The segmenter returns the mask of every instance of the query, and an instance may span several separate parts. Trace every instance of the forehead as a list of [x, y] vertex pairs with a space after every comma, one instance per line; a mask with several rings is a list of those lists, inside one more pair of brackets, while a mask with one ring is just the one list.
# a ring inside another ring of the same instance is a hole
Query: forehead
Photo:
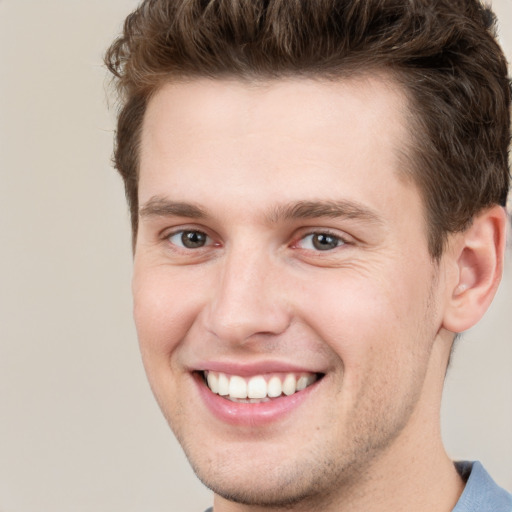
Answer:
[[[381, 73], [374, 76], [366, 75], [330, 81], [317, 79], [300, 78], [278, 79], [266, 81], [212, 80], [200, 78], [187, 81], [166, 83], [150, 100], [143, 123], [143, 149], [149, 135], [153, 142], [163, 142], [168, 145], [170, 135], [177, 144], [187, 138], [198, 138], [205, 133], [210, 139], [215, 132], [220, 140], [230, 135], [235, 140], [245, 135], [265, 134], [269, 137], [286, 135], [298, 137], [309, 137], [313, 142], [319, 130], [324, 138], [328, 135], [325, 129], [332, 129], [332, 141], [339, 145], [340, 141], [336, 134], [339, 130], [348, 142], [346, 130], [350, 122], [350, 132], [356, 136], [365, 133], [368, 137], [359, 137], [361, 143], [370, 139], [393, 142], [392, 137], [405, 135], [405, 108], [407, 101], [401, 87], [390, 75]], [[386, 122], [385, 131], [380, 130], [382, 121]]]
[[[362, 76], [333, 82], [300, 78], [252, 82], [200, 79], [166, 84], [151, 98], [143, 123], [140, 158], [139, 204], [143, 204], [155, 196], [180, 195], [177, 199], [214, 201], [215, 195], [223, 201], [243, 195], [245, 204], [277, 203], [298, 200], [338, 200], [341, 196], [365, 196], [369, 202], [383, 194], [382, 187], [392, 179], [409, 193], [413, 187], [403, 181], [403, 153], [409, 139], [406, 113], [407, 101], [399, 86], [388, 76]], [[206, 181], [211, 187], [200, 187]]]

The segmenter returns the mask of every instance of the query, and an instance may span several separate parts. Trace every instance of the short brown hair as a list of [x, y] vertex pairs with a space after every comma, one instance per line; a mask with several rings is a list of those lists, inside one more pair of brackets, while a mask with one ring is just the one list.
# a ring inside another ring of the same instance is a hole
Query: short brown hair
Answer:
[[447, 233], [465, 230], [476, 213], [491, 205], [506, 204], [509, 185], [508, 151], [510, 139], [510, 85], [505, 58], [495, 38], [493, 13], [476, 0], [145, 0], [126, 20], [123, 33], [106, 52], [105, 63], [115, 78], [121, 100], [114, 156], [115, 165], [123, 177], [130, 208], [134, 240], [137, 234], [138, 214], [138, 150], [144, 113], [150, 97], [165, 83], [171, 80], [199, 77], [237, 77], [242, 80], [279, 78], [291, 75], [335, 79], [348, 73], [383, 69], [391, 72], [409, 95], [414, 147], [410, 153], [411, 174], [425, 201], [431, 255], [436, 259], [441, 255]]

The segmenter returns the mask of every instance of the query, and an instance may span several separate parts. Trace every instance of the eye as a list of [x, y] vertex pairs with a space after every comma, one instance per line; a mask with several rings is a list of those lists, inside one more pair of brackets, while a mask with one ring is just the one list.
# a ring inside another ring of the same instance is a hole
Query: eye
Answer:
[[346, 244], [341, 238], [336, 236], [329, 233], [324, 233], [320, 232], [318, 233], [312, 233], [307, 235], [301, 239], [297, 245], [302, 249], [320, 251], [328, 251], [336, 248], [340, 246]]
[[211, 242], [210, 238], [203, 232], [195, 230], [182, 230], [171, 234], [166, 238], [174, 245], [187, 249], [198, 249], [210, 244]]

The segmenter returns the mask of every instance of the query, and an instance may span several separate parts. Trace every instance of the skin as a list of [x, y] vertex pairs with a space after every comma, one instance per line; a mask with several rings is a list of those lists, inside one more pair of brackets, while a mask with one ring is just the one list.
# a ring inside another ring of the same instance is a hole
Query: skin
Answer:
[[[442, 445], [438, 421], [443, 380], [454, 330], [473, 321], [460, 312], [462, 296], [481, 280], [462, 236], [453, 236], [442, 260], [434, 263], [428, 251], [422, 199], [414, 183], [404, 178], [402, 152], [409, 137], [402, 93], [389, 79], [368, 77], [331, 83], [301, 79], [254, 83], [201, 79], [165, 85], [150, 101], [142, 130], [139, 191], [140, 221], [135, 253], [133, 286], [135, 319], [145, 368], [156, 399], [200, 479], [215, 491], [215, 512], [279, 510], [364, 511], [451, 511], [464, 487]], [[235, 364], [264, 364], [274, 360], [324, 374], [305, 401], [278, 420], [265, 425], [232, 426], [209, 412], [199, 395], [193, 372], [205, 361]], [[204, 247], [184, 248], [181, 235], [184, 230], [206, 234]], [[321, 251], [311, 242], [317, 233], [328, 233], [338, 245]], [[485, 225], [493, 238], [493, 226], [503, 226], [503, 219], [497, 213]], [[461, 254], [472, 260], [468, 270], [461, 271]], [[291, 205], [302, 204], [303, 215], [291, 215]], [[324, 211], [311, 211], [311, 202], [320, 203]]]

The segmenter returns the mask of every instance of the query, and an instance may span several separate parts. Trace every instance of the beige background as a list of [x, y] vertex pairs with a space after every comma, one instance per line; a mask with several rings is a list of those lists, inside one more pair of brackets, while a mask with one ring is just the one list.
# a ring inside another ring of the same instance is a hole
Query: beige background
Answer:
[[[130, 282], [131, 265], [128, 217], [121, 182], [109, 166], [114, 111], [108, 112], [104, 89], [105, 72], [101, 64], [101, 54], [134, 4], [134, 0], [0, 0], [0, 461], [0, 512], [142, 512], [165, 511], [201, 512], [211, 501], [210, 493], [197, 482], [152, 399], [141, 368], [131, 315]], [[445, 440], [453, 458], [480, 458], [499, 482], [512, 491], [512, 262], [509, 254], [505, 280], [494, 306], [480, 326], [463, 337], [448, 378], [443, 421]], [[512, 0], [494, 0], [501, 19], [501, 34], [510, 57], [512, 45]]]

